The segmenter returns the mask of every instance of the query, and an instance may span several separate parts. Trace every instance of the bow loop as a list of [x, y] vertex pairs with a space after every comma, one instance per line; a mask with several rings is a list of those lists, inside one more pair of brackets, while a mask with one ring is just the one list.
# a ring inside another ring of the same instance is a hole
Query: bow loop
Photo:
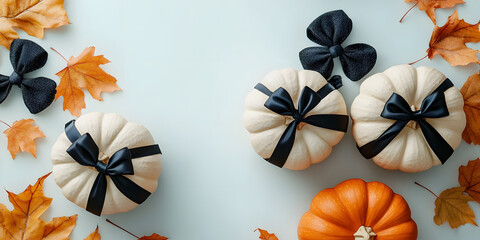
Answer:
[[99, 155], [99, 151], [98, 147], [89, 133], [85, 133], [87, 134], [82, 135], [76, 140], [72, 142], [71, 146], [67, 149], [67, 153], [80, 164], [86, 166], [93, 167], [97, 168], [98, 157]]
[[314, 42], [323, 47], [311, 47], [303, 49], [299, 54], [300, 60], [304, 69], [317, 71], [327, 79], [331, 76], [333, 69], [333, 58], [340, 57], [341, 64], [346, 76], [353, 81], [359, 80], [367, 74], [375, 65], [377, 57], [376, 50], [372, 47], [366, 44], [353, 44], [343, 48], [341, 45], [349, 35], [352, 29], [352, 21], [342, 10], [339, 10], [326, 13], [320, 16], [311, 23], [307, 29], [307, 37]]
[[15, 39], [11, 45], [10, 60], [15, 72], [16, 72], [20, 75], [22, 75], [33, 71], [39, 69], [45, 65], [48, 58], [48, 53], [40, 46], [32, 41], [23, 39]]
[[134, 174], [134, 170], [132, 160], [132, 155], [128, 148], [122, 148], [113, 154], [109, 161], [107, 165], [106, 172], [107, 170], [108, 175], [132, 175]]
[[353, 24], [352, 21], [346, 14], [343, 10], [335, 10], [324, 14], [315, 19], [307, 28], [307, 37], [312, 41], [320, 45], [330, 47], [336, 45], [342, 44], [351, 33]]

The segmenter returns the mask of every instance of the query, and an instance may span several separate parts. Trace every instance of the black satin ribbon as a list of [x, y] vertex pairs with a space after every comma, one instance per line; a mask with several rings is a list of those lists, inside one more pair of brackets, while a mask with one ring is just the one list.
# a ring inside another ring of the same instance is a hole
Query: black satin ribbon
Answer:
[[360, 80], [363, 77], [373, 68], [376, 62], [377, 56], [376, 50], [368, 44], [360, 43], [350, 45], [343, 48], [341, 45], [351, 33], [353, 24], [352, 21], [343, 10], [336, 10], [321, 15], [310, 24], [307, 29], [307, 37], [312, 41], [320, 45], [319, 47], [308, 47], [299, 52], [299, 56], [301, 63], [304, 69], [313, 70], [319, 72], [326, 78], [330, 77], [334, 67], [334, 63], [333, 59], [339, 57], [344, 72], [347, 77], [354, 81]]
[[67, 153], [76, 161], [81, 165], [85, 166], [94, 167], [98, 173], [89, 195], [86, 210], [96, 215], [100, 216], [103, 208], [107, 189], [107, 181], [106, 176], [108, 175], [120, 192], [135, 203], [140, 204], [146, 200], [151, 193], [141, 187], [123, 175], [133, 175], [134, 171], [132, 159], [159, 154], [162, 154], [158, 145], [152, 145], [129, 149], [125, 147], [114, 153], [106, 164], [98, 160], [99, 152], [98, 147], [89, 133], [81, 135], [75, 125], [75, 119], [65, 124], [65, 132], [67, 137], [73, 144], [67, 149]]
[[24, 74], [34, 71], [44, 66], [48, 57], [48, 53], [39, 45], [29, 40], [21, 39], [15, 39], [10, 46], [10, 60], [14, 71], [10, 76], [2, 75], [0, 73], [0, 104], [6, 99], [10, 92], [12, 87], [15, 85], [21, 88], [24, 102], [31, 113], [35, 114], [41, 112], [53, 102], [56, 92], [56, 82], [46, 77], [28, 78], [24, 78]]
[[279, 88], [273, 92], [272, 92], [262, 84], [258, 83], [254, 88], [270, 97], [268, 99], [264, 105], [267, 109], [284, 116], [290, 116], [294, 119], [287, 127], [280, 138], [270, 158], [266, 159], [269, 162], [279, 167], [283, 167], [287, 159], [294, 144], [297, 126], [302, 122], [318, 127], [339, 131], [346, 132], [348, 127], [348, 115], [330, 114], [324, 114], [312, 115], [305, 117], [306, 114], [318, 105], [323, 98], [324, 98], [335, 89], [332, 85], [328, 83], [316, 92], [307, 86], [303, 89], [298, 102], [298, 111], [295, 107], [292, 99], [288, 92], [283, 88]]
[[402, 131], [409, 121], [414, 121], [418, 123], [425, 138], [430, 147], [442, 163], [443, 165], [453, 153], [453, 149], [435, 129], [424, 118], [441, 118], [449, 116], [448, 108], [446, 102], [444, 92], [455, 85], [447, 78], [435, 91], [423, 100], [420, 110], [412, 111], [407, 101], [401, 96], [394, 92], [385, 105], [381, 115], [383, 118], [395, 120], [397, 121], [391, 126], [376, 139], [368, 143], [361, 147], [357, 146], [361, 154], [368, 159], [375, 157]]

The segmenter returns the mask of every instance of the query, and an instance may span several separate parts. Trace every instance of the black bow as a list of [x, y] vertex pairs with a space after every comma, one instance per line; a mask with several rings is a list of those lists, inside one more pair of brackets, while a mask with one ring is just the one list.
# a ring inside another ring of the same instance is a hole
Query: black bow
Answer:
[[409, 121], [414, 121], [418, 123], [426, 140], [430, 147], [442, 163], [445, 163], [449, 157], [453, 154], [453, 149], [433, 127], [424, 118], [441, 118], [449, 116], [448, 108], [446, 102], [444, 92], [453, 85], [449, 79], [446, 79], [435, 91], [423, 100], [420, 110], [412, 111], [406, 100], [401, 96], [394, 92], [385, 105], [381, 115], [383, 118], [395, 120], [397, 121], [391, 126], [375, 140], [370, 142], [358, 149], [365, 158], [369, 159], [374, 157], [378, 154], [399, 134]]
[[24, 74], [34, 71], [44, 66], [48, 57], [48, 53], [39, 45], [29, 40], [21, 39], [15, 39], [10, 46], [10, 60], [13, 67], [14, 71], [10, 76], [0, 75], [0, 103], [2, 103], [7, 97], [13, 85], [17, 85], [21, 88], [24, 101], [25, 104], [31, 113], [35, 114], [41, 112], [53, 102], [56, 92], [56, 82], [50, 79], [44, 77], [30, 78], [32, 79], [23, 78]]
[[376, 51], [372, 46], [362, 43], [350, 45], [344, 48], [341, 45], [349, 35], [352, 29], [352, 20], [347, 16], [343, 10], [336, 10], [324, 14], [320, 16], [311, 23], [307, 29], [307, 37], [312, 41], [323, 46], [319, 47], [311, 47], [303, 49], [299, 54], [300, 60], [305, 69], [317, 71], [326, 78], [330, 77], [334, 68], [333, 58], [339, 57], [341, 62], [342, 67], [347, 77], [354, 81], [360, 80], [363, 77], [374, 67], [377, 57]]
[[316, 92], [307, 86], [303, 89], [298, 102], [298, 111], [295, 107], [292, 99], [288, 92], [283, 88], [279, 88], [273, 92], [266, 88], [263, 84], [259, 83], [254, 88], [269, 96], [268, 100], [265, 102], [264, 106], [268, 109], [280, 115], [293, 117], [293, 121], [288, 126], [282, 135], [273, 152], [270, 158], [266, 159], [269, 162], [279, 167], [283, 167], [283, 166], [287, 160], [294, 143], [297, 126], [302, 122], [318, 127], [339, 131], [346, 132], [348, 125], [348, 116], [336, 114], [324, 114], [312, 115], [305, 117], [307, 113], [317, 106], [320, 101], [335, 89], [332, 85], [328, 83], [317, 92]]
[[93, 139], [89, 133], [81, 135], [75, 126], [75, 119], [65, 124], [65, 131], [68, 138], [73, 144], [67, 149], [67, 153], [76, 161], [81, 165], [85, 166], [94, 167], [98, 173], [89, 195], [86, 210], [96, 215], [101, 215], [105, 199], [107, 188], [107, 181], [106, 176], [108, 175], [122, 194], [134, 202], [140, 204], [146, 200], [151, 193], [141, 187], [123, 175], [133, 175], [134, 171], [132, 159], [161, 153], [158, 145], [151, 145], [143, 147], [129, 149], [123, 148], [114, 153], [109, 159], [107, 165], [98, 160], [99, 154], [99, 150]]

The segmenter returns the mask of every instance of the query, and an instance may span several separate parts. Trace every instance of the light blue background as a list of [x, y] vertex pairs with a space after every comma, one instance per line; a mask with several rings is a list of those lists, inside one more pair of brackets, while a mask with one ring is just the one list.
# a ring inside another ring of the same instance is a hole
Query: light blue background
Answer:
[[[47, 49], [50, 55], [47, 65], [31, 76], [46, 76], [60, 82], [55, 74], [65, 66], [65, 61], [48, 47], [53, 46], [67, 57], [80, 54], [84, 48], [93, 45], [112, 62], [102, 68], [116, 77], [124, 91], [103, 95], [105, 102], [94, 101], [87, 93], [85, 112], [103, 111], [120, 113], [129, 120], [143, 124], [148, 127], [163, 150], [163, 172], [160, 177], [158, 190], [143, 204], [132, 212], [108, 216], [111, 220], [141, 236], [157, 232], [174, 240], [211, 239], [258, 239], [254, 229], [260, 227], [276, 233], [280, 240], [296, 239], [297, 223], [317, 192], [351, 178], [384, 182], [406, 198], [411, 207], [413, 217], [419, 227], [419, 240], [450, 239], [477, 239], [480, 233], [477, 227], [469, 224], [452, 231], [446, 224], [437, 227], [433, 221], [434, 197], [413, 183], [419, 181], [438, 194], [445, 189], [457, 186], [458, 167], [480, 156], [480, 147], [462, 143], [450, 160], [443, 166], [415, 174], [384, 170], [358, 153], [350, 130], [328, 159], [303, 171], [292, 171], [274, 167], [257, 156], [249, 142], [249, 137], [242, 123], [244, 98], [257, 82], [270, 71], [287, 67], [301, 68], [297, 54], [303, 48], [316, 45], [306, 38], [305, 29], [312, 20], [326, 11], [342, 9], [354, 20], [354, 29], [345, 44], [367, 42], [378, 50], [378, 63], [369, 75], [382, 71], [391, 66], [417, 60], [425, 55], [433, 25], [424, 12], [414, 8], [401, 25], [398, 20], [411, 7], [400, 0], [340, 1], [314, 0], [291, 1], [283, 0], [191, 0], [157, 1], [82, 0], [65, 2], [65, 6], [72, 24], [53, 30], [47, 30], [44, 40], [35, 39], [20, 31], [21, 37], [32, 39]], [[13, 162], [6, 148], [7, 139], [0, 135], [0, 187], [18, 193], [40, 176], [51, 171], [50, 149], [66, 122], [73, 117], [62, 109], [62, 98], [41, 114], [31, 115], [23, 104], [20, 92], [16, 87], [0, 108], [0, 119], [10, 123], [23, 118], [34, 118], [48, 138], [38, 141], [38, 160], [27, 154], [20, 154]], [[83, 239], [99, 224], [102, 239], [134, 239], [101, 219], [86, 212], [64, 198], [51, 177], [45, 183], [46, 195], [55, 199], [43, 218], [49, 221], [52, 217], [79, 214], [77, 227], [71, 236], [73, 240]], [[431, 61], [425, 60], [418, 64], [438, 68], [460, 88], [468, 77], [479, 70], [478, 65], [472, 64], [465, 67], [452, 67], [439, 56]], [[467, 4], [457, 7], [460, 16], [472, 24], [480, 18], [480, 1], [469, 0]], [[359, 91], [359, 84], [344, 78], [344, 87], [340, 89], [349, 107]], [[0, 73], [9, 75], [11, 71], [7, 50], [0, 46]], [[443, 25], [454, 9], [436, 10], [438, 24]], [[471, 202], [471, 207], [480, 217], [480, 204]], [[0, 202], [7, 203], [7, 194], [1, 190]], [[344, 75], [337, 62], [334, 73]], [[468, 44], [478, 49], [480, 44]]]

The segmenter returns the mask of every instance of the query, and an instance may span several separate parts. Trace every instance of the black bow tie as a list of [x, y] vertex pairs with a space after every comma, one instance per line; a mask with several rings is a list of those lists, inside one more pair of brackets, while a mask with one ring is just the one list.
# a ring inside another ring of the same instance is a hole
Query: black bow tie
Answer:
[[420, 110], [412, 111], [407, 101], [397, 93], [393, 93], [386, 103], [381, 114], [381, 117], [397, 121], [392, 125], [376, 139], [358, 148], [363, 156], [368, 159], [372, 158], [379, 154], [403, 129], [407, 125], [409, 121], [413, 121], [417, 122], [427, 142], [432, 150], [443, 164], [452, 155], [454, 150], [436, 130], [436, 129], [424, 119], [441, 118], [449, 116], [449, 112], [445, 98], [444, 92], [451, 87], [453, 87], [453, 83], [447, 78], [435, 91], [424, 99], [421, 105]]
[[361, 43], [350, 45], [344, 48], [341, 45], [349, 35], [352, 29], [352, 20], [341, 10], [336, 10], [324, 14], [320, 16], [311, 23], [307, 29], [307, 37], [312, 41], [323, 46], [317, 47], [311, 47], [303, 49], [299, 54], [300, 60], [304, 68], [308, 70], [313, 70], [318, 72], [328, 79], [332, 73], [334, 64], [333, 59], [339, 56], [341, 64], [346, 76], [353, 81], [359, 80], [367, 74], [375, 65], [377, 57], [376, 50], [369, 45]]
[[13, 85], [17, 85], [21, 88], [24, 101], [25, 104], [31, 113], [35, 114], [41, 112], [53, 102], [56, 92], [56, 82], [50, 79], [42, 77], [32, 78], [23, 78], [24, 74], [34, 71], [44, 66], [48, 57], [48, 53], [39, 45], [29, 40], [17, 39], [12, 42], [10, 49], [10, 60], [14, 70], [10, 76], [0, 75], [0, 103], [2, 103], [7, 97]]

